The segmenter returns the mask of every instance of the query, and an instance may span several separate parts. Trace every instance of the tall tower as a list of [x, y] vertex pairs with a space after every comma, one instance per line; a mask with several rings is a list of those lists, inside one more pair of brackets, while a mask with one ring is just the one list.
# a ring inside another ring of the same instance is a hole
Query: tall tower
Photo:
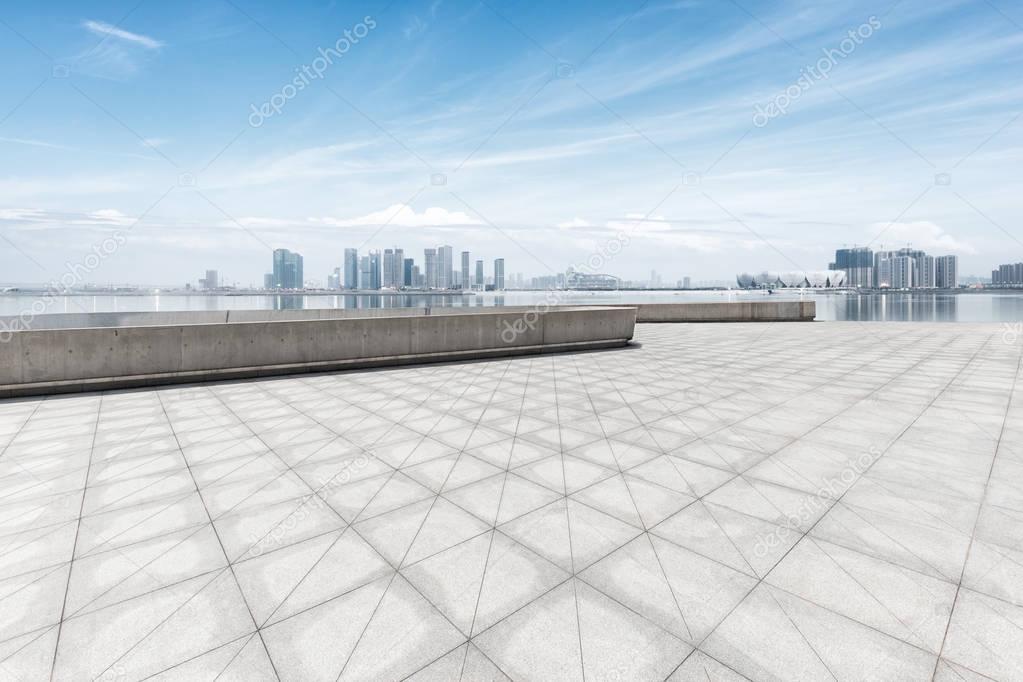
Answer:
[[503, 258], [499, 258], [494, 260], [494, 290], [505, 290], [505, 262]]

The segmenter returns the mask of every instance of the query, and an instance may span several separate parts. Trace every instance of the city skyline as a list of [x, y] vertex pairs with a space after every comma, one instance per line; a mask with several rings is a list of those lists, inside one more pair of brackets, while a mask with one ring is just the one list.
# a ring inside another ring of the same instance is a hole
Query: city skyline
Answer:
[[[1021, 209], [1011, 181], [1023, 130], [1017, 118], [1023, 94], [1014, 84], [1021, 38], [1017, 10], [951, 0], [816, 6], [808, 2], [655, 2], [629, 9], [609, 3], [510, 6], [499, 13], [482, 4], [446, 0], [398, 5], [251, 7], [143, 4], [128, 15], [113, 1], [80, 5], [64, 0], [3, 21], [0, 54], [10, 68], [0, 111], [0, 148], [8, 161], [0, 186], [0, 230], [5, 242], [5, 280], [36, 283], [57, 277], [110, 235], [123, 232], [125, 243], [90, 275], [94, 282], [174, 282], [196, 262], [220, 261], [243, 281], [260, 281], [263, 258], [278, 243], [308, 255], [308, 272], [329, 273], [328, 246], [338, 238], [357, 244], [383, 237], [416, 252], [438, 242], [487, 244], [487, 262], [504, 254], [538, 276], [586, 259], [622, 231], [631, 243], [614, 258], [615, 272], [639, 280], [653, 267], [672, 281], [684, 275], [704, 280], [751, 268], [812, 269], [839, 243], [905, 246], [958, 255], [963, 273], [986, 275], [996, 261], [1018, 260]], [[347, 33], [359, 37], [328, 63], [321, 55]]]

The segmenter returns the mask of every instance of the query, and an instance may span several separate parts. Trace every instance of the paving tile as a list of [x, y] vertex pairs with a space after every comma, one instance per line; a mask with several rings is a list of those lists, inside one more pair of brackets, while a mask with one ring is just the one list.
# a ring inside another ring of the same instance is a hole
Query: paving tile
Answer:
[[1016, 679], [1020, 671], [1023, 544], [1023, 391], [1015, 390], [1018, 353], [988, 343], [999, 330], [981, 324], [829, 325], [637, 325], [638, 346], [628, 352], [589, 353], [336, 373], [0, 402], [0, 678], [117, 679], [521, 679]]
[[959, 593], [949, 626], [943, 656], [949, 662], [963, 666], [989, 678], [1002, 680], [1017, 679], [1023, 676], [1023, 607], [1015, 606], [1006, 602], [963, 588]]

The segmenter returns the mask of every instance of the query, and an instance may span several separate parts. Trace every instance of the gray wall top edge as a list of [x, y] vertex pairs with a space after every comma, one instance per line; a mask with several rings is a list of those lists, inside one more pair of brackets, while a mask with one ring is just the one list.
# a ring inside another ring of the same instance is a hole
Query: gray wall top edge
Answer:
[[[388, 315], [321, 317], [298, 317], [294, 318], [214, 321], [178, 322], [163, 324], [134, 324], [75, 327], [44, 327], [36, 329], [30, 328], [10, 330], [12, 336], [50, 332], [94, 331], [99, 330], [111, 331], [153, 329], [165, 329], [177, 327], [222, 327], [244, 325], [276, 325], [302, 323], [313, 324], [318, 323], [325, 324], [343, 322], [364, 322], [368, 320], [396, 320], [416, 318], [442, 317], [446, 318], [492, 316], [518, 316], [525, 312], [535, 309], [539, 315], [570, 312], [586, 312], [628, 310], [638, 310], [636, 305], [574, 305], [545, 307], [539, 306], [503, 306], [460, 312], [447, 312], [443, 315], [432, 315], [424, 313], [419, 315], [401, 314]], [[83, 315], [105, 316], [111, 313], [79, 313]], [[429, 310], [413, 308], [397, 308], [396, 311]], [[142, 312], [138, 315], [152, 315], [160, 313]], [[181, 311], [203, 313], [208, 311]], [[223, 311], [226, 312], [250, 312], [248, 311]], [[181, 312], [169, 313], [168, 317]], [[445, 307], [445, 311], [456, 310]]]

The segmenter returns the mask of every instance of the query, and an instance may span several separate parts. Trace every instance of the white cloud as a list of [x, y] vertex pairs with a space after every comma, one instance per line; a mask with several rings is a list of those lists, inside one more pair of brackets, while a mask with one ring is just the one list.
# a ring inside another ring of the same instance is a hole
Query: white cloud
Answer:
[[310, 222], [322, 225], [338, 227], [346, 227], [388, 225], [408, 227], [425, 227], [475, 225], [483, 224], [481, 220], [459, 211], [450, 211], [441, 207], [430, 207], [418, 214], [413, 207], [406, 204], [395, 204], [385, 209], [352, 219], [339, 219], [331, 217], [309, 218]]
[[82, 23], [86, 29], [98, 35], [106, 37], [112, 37], [143, 46], [149, 49], [157, 49], [163, 46], [164, 43], [148, 36], [134, 33], [121, 29], [116, 26], [99, 21], [88, 20]]
[[584, 228], [593, 227], [594, 225], [583, 218], [575, 217], [573, 219], [555, 224], [557, 227], [563, 229]]
[[900, 248], [907, 244], [914, 248], [927, 251], [929, 255], [944, 255], [951, 253], [976, 254], [976, 250], [971, 244], [958, 240], [931, 221], [916, 221], [914, 222], [875, 223], [870, 226], [871, 237], [881, 236], [877, 241], [885, 244], [886, 248]]

